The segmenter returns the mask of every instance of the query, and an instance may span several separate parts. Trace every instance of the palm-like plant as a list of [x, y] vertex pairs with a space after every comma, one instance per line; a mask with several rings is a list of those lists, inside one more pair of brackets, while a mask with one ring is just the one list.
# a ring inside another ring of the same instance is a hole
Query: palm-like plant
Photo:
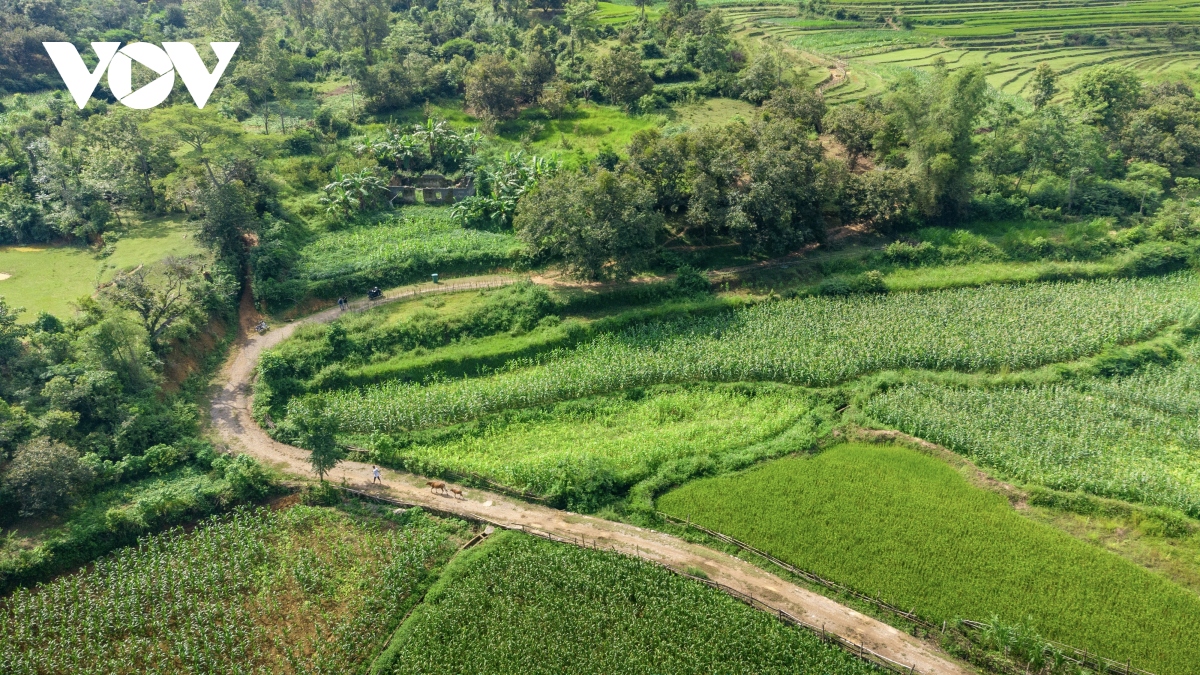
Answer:
[[482, 167], [477, 174], [476, 195], [460, 201], [452, 209], [451, 214], [462, 226], [482, 229], [503, 229], [511, 226], [520, 198], [535, 187], [543, 180], [557, 173], [560, 167], [558, 161], [536, 156], [526, 157], [521, 151], [514, 153], [506, 153], [499, 163], [490, 167]]
[[365, 168], [355, 173], [344, 174], [335, 166], [334, 173], [335, 181], [323, 187], [324, 195], [319, 199], [320, 203], [325, 204], [328, 212], [348, 217], [354, 212], [368, 209], [377, 203], [378, 199], [387, 189], [386, 183], [369, 168]]

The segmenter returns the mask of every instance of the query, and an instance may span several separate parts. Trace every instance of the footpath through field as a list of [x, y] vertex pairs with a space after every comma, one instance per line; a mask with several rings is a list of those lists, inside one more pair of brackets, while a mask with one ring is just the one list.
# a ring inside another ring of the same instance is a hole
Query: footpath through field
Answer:
[[[784, 611], [801, 620], [913, 670], [917, 673], [963, 675], [972, 672], [914, 637], [816, 593], [800, 587], [733, 556], [665, 534], [599, 518], [567, 512], [476, 489], [464, 490], [465, 498], [432, 493], [421, 476], [388, 470], [383, 471], [384, 485], [371, 487], [371, 466], [345, 460], [329, 475], [332, 480], [385, 497], [492, 523], [499, 527], [540, 531], [577, 544], [618, 550], [683, 571], [691, 567], [703, 570], [711, 581]], [[292, 474], [311, 476], [306, 450], [273, 441], [255, 422], [250, 413], [253, 372], [261, 353], [289, 337], [300, 325], [331, 322], [343, 313], [336, 307], [261, 334], [241, 334], [222, 372], [211, 410], [212, 424], [231, 450], [246, 453]], [[487, 277], [398, 289], [388, 292], [381, 301], [353, 303], [352, 310], [422, 294], [495, 287], [516, 282], [513, 278]]]

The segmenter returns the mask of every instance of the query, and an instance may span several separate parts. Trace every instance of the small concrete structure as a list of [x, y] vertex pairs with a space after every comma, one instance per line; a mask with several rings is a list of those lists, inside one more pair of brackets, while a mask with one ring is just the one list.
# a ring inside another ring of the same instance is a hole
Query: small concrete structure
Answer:
[[472, 177], [465, 177], [453, 185], [446, 177], [439, 174], [426, 174], [419, 177], [414, 181], [415, 185], [404, 185], [405, 180], [398, 175], [393, 175], [388, 185], [389, 203], [394, 206], [399, 202], [405, 204], [418, 203], [417, 195], [419, 191], [423, 203], [430, 205], [452, 204], [476, 193]]

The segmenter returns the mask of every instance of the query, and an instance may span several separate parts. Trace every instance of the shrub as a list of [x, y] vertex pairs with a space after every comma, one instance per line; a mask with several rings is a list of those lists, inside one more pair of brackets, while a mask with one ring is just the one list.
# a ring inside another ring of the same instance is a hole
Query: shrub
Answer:
[[4, 475], [4, 487], [20, 502], [20, 514], [26, 516], [39, 515], [56, 511], [72, 503], [94, 478], [92, 470], [81, 462], [79, 455], [75, 450], [61, 443], [44, 438], [38, 438], [20, 447]]

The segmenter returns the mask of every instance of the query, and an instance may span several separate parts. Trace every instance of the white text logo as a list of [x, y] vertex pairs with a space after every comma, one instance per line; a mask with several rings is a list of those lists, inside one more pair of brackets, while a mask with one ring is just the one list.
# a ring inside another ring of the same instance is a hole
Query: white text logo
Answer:
[[[160, 47], [142, 42], [129, 44], [122, 48], [119, 42], [91, 42], [98, 60], [95, 72], [90, 72], [74, 45], [68, 42], [43, 42], [44, 46], [79, 108], [83, 109], [107, 69], [109, 89], [120, 102], [130, 108], [149, 109], [163, 102], [173, 90], [176, 71], [198, 107], [203, 108], [240, 43], [234, 42], [217, 42], [209, 43], [219, 62], [210, 74], [192, 43], [182, 42], [166, 42]], [[132, 65], [136, 61], [160, 76], [136, 91], [132, 91]]]

